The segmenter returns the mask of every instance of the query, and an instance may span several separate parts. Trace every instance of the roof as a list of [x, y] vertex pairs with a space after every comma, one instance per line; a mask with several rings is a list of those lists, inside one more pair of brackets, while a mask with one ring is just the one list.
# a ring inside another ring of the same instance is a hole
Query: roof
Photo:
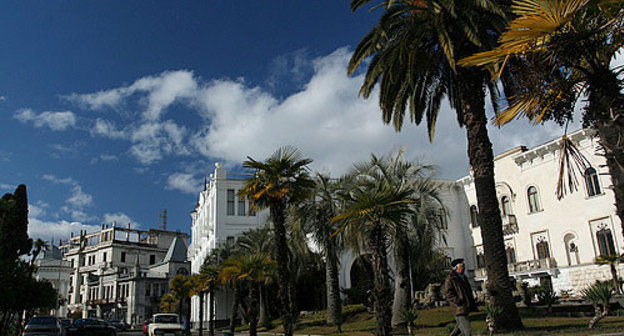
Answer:
[[187, 248], [183, 240], [178, 237], [174, 237], [174, 238], [168, 250], [163, 262], [187, 262]]

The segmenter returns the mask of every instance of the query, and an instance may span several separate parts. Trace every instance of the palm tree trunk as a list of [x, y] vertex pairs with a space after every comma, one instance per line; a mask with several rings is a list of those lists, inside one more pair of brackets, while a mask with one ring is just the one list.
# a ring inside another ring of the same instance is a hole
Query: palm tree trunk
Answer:
[[259, 297], [258, 286], [260, 285], [254, 282], [251, 282], [249, 288], [249, 318], [250, 326], [249, 330], [250, 336], [257, 336], [258, 315]]
[[624, 95], [621, 91], [621, 83], [616, 73], [610, 68], [608, 63], [604, 64], [600, 62], [596, 62], [596, 64], [603, 64], [594, 69], [594, 75], [589, 78], [589, 110], [597, 121], [596, 128], [600, 137], [600, 144], [603, 149], [612, 182], [612, 186], [615, 196], [616, 213], [620, 220], [622, 226], [624, 229]]
[[327, 307], [327, 323], [330, 325], [336, 325], [339, 332], [341, 332], [342, 315], [339, 284], [338, 263], [334, 242], [330, 237], [325, 245], [326, 253], [326, 285]]
[[410, 258], [410, 251], [409, 244], [405, 232], [398, 227], [395, 236], [395, 242], [394, 255], [396, 270], [394, 297], [392, 313], [392, 324], [393, 328], [404, 327], [406, 323], [403, 317], [404, 313], [408, 311], [411, 307], [411, 297], [410, 274], [409, 262]]
[[285, 216], [285, 206], [282, 202], [278, 202], [270, 206], [270, 212], [274, 227], [275, 237], [275, 242], [277, 269], [277, 274], [279, 289], [278, 295], [281, 303], [281, 314], [284, 331], [285, 336], [292, 336], [293, 332], [294, 314], [294, 290], [288, 266], [289, 262], [290, 254], [286, 239]]
[[466, 129], [468, 144], [468, 155], [473, 174], [479, 211], [479, 221], [482, 237], [488, 282], [487, 286], [491, 299], [491, 304], [501, 307], [502, 311], [496, 323], [507, 330], [521, 329], [523, 326], [512, 296], [513, 287], [508, 273], [502, 227], [502, 222], [495, 187], [493, 153], [486, 126], [488, 122], [485, 111], [485, 91], [482, 78], [485, 74], [479, 70], [459, 68], [458, 73], [458, 83], [462, 83], [458, 89], [462, 91], [459, 96], [464, 98], [458, 111]]
[[209, 308], [210, 306], [209, 313], [209, 334], [210, 336], [214, 336], [215, 335], [214, 330], [214, 315], [215, 317], [214, 310], [214, 291], [211, 289], [209, 292]]
[[266, 298], [265, 289], [263, 284], [260, 284], [259, 295], [259, 317], [258, 324], [264, 326], [266, 326], [267, 320]]
[[609, 264], [613, 282], [614, 288], [617, 294], [621, 294], [621, 286], [620, 286], [615, 262], [613, 262]]
[[230, 332], [233, 336], [236, 324], [236, 320], [238, 316], [238, 311], [240, 303], [240, 295], [241, 297], [239, 286], [236, 282], [233, 287], [234, 287], [234, 300], [230, 317], [229, 333]]
[[202, 336], [203, 330], [204, 307], [204, 292], [200, 292], [199, 295], [199, 328], [198, 335], [201, 336]]
[[389, 281], [389, 273], [387, 257], [386, 240], [381, 223], [376, 222], [371, 231], [369, 241], [373, 259], [374, 275], [374, 285], [375, 289], [374, 296], [374, 303], [376, 322], [376, 336], [390, 336], [392, 333], [391, 323], [392, 315], [392, 304], [391, 300], [392, 296]]

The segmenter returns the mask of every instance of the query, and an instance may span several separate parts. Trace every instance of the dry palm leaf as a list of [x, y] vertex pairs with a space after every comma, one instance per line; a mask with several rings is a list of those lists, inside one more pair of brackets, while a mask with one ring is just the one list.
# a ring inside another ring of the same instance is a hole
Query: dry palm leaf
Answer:
[[591, 168], [591, 164], [587, 158], [581, 153], [576, 143], [566, 136], [564, 135], [561, 140], [558, 180], [557, 182], [556, 193], [557, 199], [560, 200], [568, 193], [572, 193], [577, 190], [579, 183], [576, 174], [578, 170], [582, 177], [587, 169]]

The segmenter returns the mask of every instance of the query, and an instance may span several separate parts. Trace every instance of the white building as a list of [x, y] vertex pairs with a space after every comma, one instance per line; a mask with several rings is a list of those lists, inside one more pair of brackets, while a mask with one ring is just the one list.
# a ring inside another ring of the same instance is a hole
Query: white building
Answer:
[[64, 304], [67, 300], [70, 287], [70, 277], [73, 272], [73, 269], [68, 261], [64, 261], [60, 249], [52, 243], [48, 250], [42, 250], [35, 262], [36, 268], [35, 279], [49, 281], [58, 292], [58, 296], [59, 302], [56, 309], [53, 309], [49, 314], [56, 316], [67, 316], [67, 306]]
[[[621, 254], [624, 243], [620, 221], [615, 212], [615, 199], [604, 157], [599, 155], [598, 141], [590, 130], [581, 130], [569, 136], [578, 146], [580, 150], [592, 165], [583, 176], [578, 176], [579, 189], [558, 201], [555, 192], [559, 168], [560, 140], [554, 140], [531, 149], [517, 147], [495, 157], [495, 170], [496, 188], [502, 214], [510, 275], [519, 280], [526, 281], [531, 285], [537, 284], [541, 278], [550, 277], [555, 291], [572, 290], [572, 294], [579, 294], [579, 290], [598, 280], [611, 279], [609, 267], [594, 265], [596, 256], [608, 254]], [[471, 228], [476, 280], [482, 280], [486, 277], [482, 257], [483, 251], [480, 229], [473, 218], [478, 215], [476, 196], [472, 178], [468, 176], [457, 181], [463, 188], [473, 215], [471, 219], [457, 224]]]
[[[560, 140], [554, 140], [532, 149], [517, 147], [495, 157], [495, 177], [497, 194], [500, 202], [510, 275], [520, 281], [535, 285], [544, 277], [550, 278], [555, 291], [572, 290], [573, 294], [598, 279], [604, 280], [612, 278], [608, 267], [594, 265], [595, 257], [602, 254], [622, 253], [624, 246], [621, 225], [615, 213], [614, 196], [604, 158], [597, 153], [598, 141], [585, 129], [568, 136], [576, 142], [593, 167], [586, 172], [586, 176], [579, 176], [580, 189], [558, 201], [555, 195], [558, 171]], [[223, 168], [219, 164], [200, 197], [192, 216], [192, 241], [189, 251], [193, 274], [198, 272], [208, 254], [218, 243], [230, 240], [252, 228], [260, 227], [264, 222], [266, 211], [254, 216], [247, 214], [249, 203], [234, 196], [244, 183], [243, 179], [229, 178]], [[437, 181], [441, 184], [440, 197], [446, 211], [447, 229], [445, 233], [446, 241], [439, 248], [450, 258], [464, 258], [468, 269], [478, 283], [486, 279], [483, 263], [483, 251], [480, 227], [475, 225], [478, 212], [474, 183], [470, 175], [455, 181]], [[352, 287], [351, 270], [358, 256], [346, 251], [340, 258], [340, 287], [346, 289]], [[232, 302], [226, 292], [216, 294], [216, 320], [226, 319]], [[193, 322], [199, 319], [199, 301], [196, 296], [192, 302]], [[206, 317], [209, 307], [205, 306]]]
[[[256, 213], [250, 210], [249, 201], [238, 197], [237, 192], [243, 187], [245, 180], [248, 176], [244, 175], [228, 174], [218, 162], [214, 172], [206, 182], [204, 190], [200, 194], [195, 209], [191, 214], [192, 222], [192, 237], [188, 252], [188, 258], [191, 263], [192, 273], [198, 273], [208, 255], [221, 243], [234, 242], [237, 236], [253, 228], [259, 228], [263, 226], [267, 215], [267, 211]], [[227, 290], [215, 292], [215, 319], [220, 320], [227, 319], [233, 302]], [[194, 296], [191, 301], [191, 322], [196, 323], [199, 319], [199, 296]], [[209, 316], [208, 299], [205, 299], [205, 316]]]
[[135, 325], [159, 311], [160, 297], [169, 291], [169, 282], [176, 274], [190, 274], [190, 267], [186, 258], [187, 250], [188, 234], [163, 230], [151, 229], [146, 231], [123, 227], [103, 225], [101, 231], [89, 234], [82, 232], [77, 236], [72, 236], [66, 245], [61, 246], [64, 260], [70, 264], [72, 271], [69, 281], [69, 290], [67, 296], [67, 311], [73, 315], [92, 316], [110, 319], [119, 319]]

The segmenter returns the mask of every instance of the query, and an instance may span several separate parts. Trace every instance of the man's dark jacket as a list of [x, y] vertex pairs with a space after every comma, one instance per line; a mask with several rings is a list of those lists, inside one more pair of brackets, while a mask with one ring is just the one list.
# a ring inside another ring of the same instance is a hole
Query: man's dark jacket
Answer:
[[467, 315], [469, 312], [477, 310], [476, 305], [470, 284], [466, 276], [460, 275], [452, 270], [446, 278], [444, 285], [444, 294], [450, 305], [452, 313], [455, 315]]

